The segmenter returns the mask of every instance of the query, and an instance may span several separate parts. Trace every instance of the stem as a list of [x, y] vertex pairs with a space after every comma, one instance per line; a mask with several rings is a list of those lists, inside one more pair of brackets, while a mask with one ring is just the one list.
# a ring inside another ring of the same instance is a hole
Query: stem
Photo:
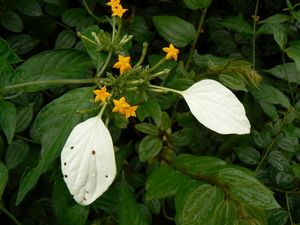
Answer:
[[147, 42], [144, 42], [143, 45], [142, 55], [141, 55], [140, 59], [136, 65], [133, 67], [136, 68], [141, 65], [141, 64], [143, 61], [145, 57], [147, 52], [147, 48], [148, 46]]
[[0, 88], [0, 92], [13, 89], [26, 87], [31, 86], [39, 85], [56, 84], [83, 84], [100, 82], [102, 81], [103, 83], [103, 79], [100, 79], [90, 78], [88, 79], [62, 79], [54, 80], [38, 81], [34, 81], [25, 83], [17, 84], [2, 88]]
[[163, 57], [159, 62], [148, 70], [148, 73], [152, 72], [154, 70], [167, 60], [166, 57]]
[[290, 211], [290, 206], [288, 197], [288, 193], [285, 193], [286, 200], [287, 204], [287, 209], [289, 216], [290, 221], [292, 225], [294, 224], [292, 218]]
[[180, 95], [182, 95], [182, 91], [177, 90], [169, 88], [158, 86], [149, 84], [151, 85], [148, 86], [154, 89], [150, 89], [155, 92], [155, 89], [161, 90], [165, 92], [169, 92], [170, 91], [176, 93]]
[[175, 218], [171, 217], [168, 216], [165, 209], [165, 199], [162, 199], [162, 210], [164, 215], [166, 219], [171, 220], [175, 220]]
[[23, 89], [21, 92], [20, 90], [20, 92], [16, 94], [11, 96], [1, 98], [4, 100], [7, 100], [15, 98], [24, 93]]
[[[98, 78], [102, 75], [106, 68], [112, 56], [112, 51], [109, 51], [108, 54], [108, 56], [105, 62], [105, 64], [104, 64], [99, 72], [100, 73], [97, 73], [96, 77]], [[100, 56], [99, 54], [98, 56]], [[100, 60], [99, 61], [100, 63]]]
[[9, 218], [15, 222], [15, 224], [20, 225], [22, 225], [13, 215], [2, 206], [2, 204], [0, 204], [0, 210], [2, 210]]
[[258, 8], [259, 0], [257, 0], [256, 3], [255, 10], [255, 14], [253, 20], [253, 57], [252, 62], [253, 60], [252, 64], [253, 62], [253, 68], [255, 71], [255, 56], [256, 50], [255, 52], [255, 47], [256, 43], [255, 45], [256, 31], [256, 26], [257, 20], [256, 22]]
[[190, 64], [191, 61], [193, 56], [194, 50], [198, 41], [198, 39], [200, 35], [204, 22], [204, 21], [208, 8], [207, 8], [203, 10], [202, 13], [198, 26], [196, 34], [196, 36], [193, 42], [190, 50], [188, 59], [186, 64], [185, 69], [187, 71], [189, 70]]

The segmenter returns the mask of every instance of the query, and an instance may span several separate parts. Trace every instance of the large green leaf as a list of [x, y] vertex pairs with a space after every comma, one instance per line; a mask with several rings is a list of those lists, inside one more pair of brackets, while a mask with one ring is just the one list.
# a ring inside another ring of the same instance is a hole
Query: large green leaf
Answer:
[[35, 48], [40, 41], [40, 40], [30, 35], [24, 34], [15, 34], [17, 35], [13, 35], [7, 38], [7, 41], [12, 49], [14, 49], [17, 54], [20, 55], [28, 52]]
[[22, 177], [19, 191], [16, 203], [18, 205], [25, 196], [27, 192], [35, 186], [40, 176], [43, 172], [57, 156], [59, 156], [67, 138], [73, 128], [79, 123], [88, 118], [88, 115], [75, 114], [76, 110], [88, 109], [92, 108], [89, 100], [93, 97], [92, 88], [79, 88], [69, 92], [59, 98], [54, 100], [40, 111], [35, 122], [35, 132], [34, 137], [37, 143], [42, 141], [42, 157], [37, 167], [33, 169], [27, 169], [24, 173]]
[[1, 24], [7, 29], [14, 32], [21, 32], [23, 29], [24, 28], [22, 20], [20, 18], [15, 12], [11, 11], [4, 11], [2, 15], [1, 16]]
[[36, 17], [36, 16], [40, 16], [42, 15], [42, 11], [41, 8], [36, 0], [19, 0], [14, 3], [14, 4], [16, 8], [20, 10], [20, 11], [26, 15]]
[[214, 213], [217, 206], [224, 198], [224, 194], [220, 188], [206, 184], [199, 187], [191, 194], [187, 200], [183, 211], [182, 220], [182, 225], [188, 225], [195, 224], [202, 225], [209, 224], [213, 219]]
[[65, 211], [62, 218], [62, 223], [60, 224], [69, 225], [75, 225], [73, 224], [79, 225], [83, 225], [85, 224], [89, 214], [89, 206], [83, 206], [78, 204], [70, 207]]
[[237, 31], [241, 33], [252, 34], [253, 32], [253, 27], [244, 19], [240, 16], [234, 16], [224, 19], [221, 21], [219, 23], [229, 29], [231, 29]]
[[244, 203], [251, 203], [256, 205], [262, 208], [263, 209], [268, 209], [277, 208], [281, 207], [279, 205], [274, 198], [274, 197], [271, 193], [271, 191], [258, 181], [252, 180], [240, 180], [235, 182], [230, 185], [230, 192], [234, 198], [235, 197], [238, 200], [243, 202]]
[[30, 149], [30, 147], [28, 143], [21, 139], [16, 139], [12, 141], [12, 143], [8, 146], [7, 151], [5, 157], [5, 162], [7, 166], [8, 171], [9, 170], [15, 167], [25, 160]]
[[178, 171], [175, 171], [172, 167], [162, 166], [161, 167], [155, 170], [148, 178], [146, 182], [145, 187], [147, 191], [146, 196], [146, 200], [149, 200], [153, 198], [165, 198], [174, 195], [177, 191], [180, 186], [185, 184], [190, 178], [187, 176]]
[[227, 200], [219, 203], [215, 210], [214, 216], [213, 219], [213, 224], [216, 225], [232, 225], [237, 218], [238, 220], [238, 215], [236, 207], [234, 201], [228, 200]]
[[297, 70], [296, 64], [294, 63], [285, 63], [287, 64], [283, 64], [275, 66], [275, 67], [265, 71], [267, 72], [278, 78], [286, 80], [293, 83], [300, 84], [300, 78], [299, 73]]
[[122, 174], [121, 188], [120, 189], [118, 200], [119, 210], [118, 209], [119, 224], [124, 225], [138, 224], [141, 225], [147, 225], [147, 223], [144, 215], [137, 203], [128, 189], [125, 181], [124, 174]]
[[5, 101], [1, 100], [0, 103], [0, 125], [2, 128], [7, 138], [8, 143], [10, 144], [13, 138], [15, 131], [16, 127], [16, 123], [17, 113], [15, 106], [12, 102], [8, 101]]
[[[86, 52], [81, 51], [73, 49], [56, 49], [51, 51], [47, 51], [34, 56], [29, 59], [16, 69], [16, 71], [19, 75], [19, 79], [18, 83], [30, 82], [35, 81], [41, 81], [61, 79], [74, 79], [79, 78], [88, 67], [92, 66], [92, 62]], [[54, 86], [61, 86], [65, 84], [64, 82], [63, 84], [51, 85], [47, 84], [43, 85], [30, 86], [23, 88], [24, 91], [31, 92], [47, 89]]]
[[208, 8], [211, 4], [212, 0], [183, 0], [184, 4], [189, 8], [193, 10], [195, 10], [201, 8]]
[[159, 105], [157, 101], [152, 100], [148, 100], [148, 101], [138, 107], [137, 112], [137, 117], [142, 121], [147, 117], [152, 117], [157, 126], [159, 126], [161, 123], [161, 110]]
[[2, 195], [9, 177], [8, 175], [8, 171], [5, 165], [1, 160], [0, 163], [0, 199], [2, 199]]
[[249, 87], [249, 92], [258, 100], [268, 102], [274, 104], [279, 104], [283, 106], [288, 109], [290, 106], [290, 102], [289, 100], [280, 90], [269, 84], [263, 83], [261, 83], [259, 87], [259, 89]]
[[193, 25], [186, 21], [178, 17], [172, 16], [155, 16], [154, 18], [153, 16], [153, 21], [158, 33], [168, 42], [172, 44], [176, 47], [185, 47], [190, 42], [194, 40], [196, 36], [196, 31]]
[[[6, 56], [5, 57], [5, 59], [2, 59], [0, 58], [0, 65], [6, 61], [10, 63], [10, 64], [15, 63], [21, 62], [22, 61], [14, 51], [10, 48], [8, 44], [4, 39], [0, 38], [0, 54], [1, 58], [2, 56]], [[4, 55], [7, 54], [9, 55], [7, 56]], [[1, 65], [0, 67], [0, 72], [1, 70]], [[1, 81], [0, 83], [1, 85]]]

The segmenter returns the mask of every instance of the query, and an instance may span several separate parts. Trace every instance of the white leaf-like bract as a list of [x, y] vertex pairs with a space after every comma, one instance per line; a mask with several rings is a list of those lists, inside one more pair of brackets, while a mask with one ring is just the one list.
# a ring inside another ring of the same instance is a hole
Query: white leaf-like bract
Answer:
[[114, 180], [116, 173], [115, 155], [111, 136], [108, 130], [99, 116], [96, 116], [85, 121], [75, 126], [68, 138], [61, 154], [61, 166], [64, 179], [70, 192], [78, 203], [82, 205], [89, 205], [105, 192]]
[[192, 113], [197, 119], [201, 123], [208, 128], [212, 130], [221, 134], [245, 134], [250, 133], [250, 124], [246, 116], [244, 107], [241, 103], [231, 91], [217, 81], [207, 79], [198, 82], [194, 84], [189, 88], [181, 93], [186, 101]]

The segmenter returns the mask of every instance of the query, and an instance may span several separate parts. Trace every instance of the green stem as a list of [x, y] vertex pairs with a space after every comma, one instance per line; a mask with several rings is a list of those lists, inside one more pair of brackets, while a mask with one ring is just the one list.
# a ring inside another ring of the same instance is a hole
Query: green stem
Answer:
[[13, 215], [2, 206], [2, 204], [0, 204], [0, 210], [2, 210], [9, 218], [15, 222], [15, 224], [20, 225], [22, 225]]
[[18, 93], [12, 96], [4, 97], [1, 99], [6, 100], [7, 100], [15, 98], [24, 93], [23, 89], [22, 91], [21, 91]]
[[290, 82], [288, 74], [286, 67], [285, 56], [284, 58], [284, 53], [282, 50], [282, 59], [283, 63], [284, 71], [288, 84], [291, 94], [292, 102], [295, 103], [295, 99], [294, 96]]
[[[109, 63], [112, 56], [112, 51], [109, 51], [108, 54], [108, 56], [105, 62], [105, 64], [104, 64], [99, 72], [99, 74], [98, 72], [96, 76], [97, 78], [101, 77], [101, 76], [105, 70], [108, 64]], [[97, 61], [100, 63], [100, 60]]]
[[291, 225], [295, 225], [294, 224], [290, 210], [290, 206], [288, 196], [289, 198], [288, 193], [285, 193], [286, 200], [287, 204], [287, 209], [289, 216], [289, 220], [290, 218]]
[[166, 57], [163, 57], [159, 62], [148, 70], [148, 74], [149, 73], [153, 71], [167, 60]]
[[180, 95], [182, 95], [182, 91], [177, 90], [169, 88], [159, 86], [153, 85], [150, 84], [149, 87], [152, 88], [154, 88], [150, 90], [155, 92], [157, 89], [159, 93], [161, 91], [165, 92], [169, 92], [170, 91], [176, 93]]
[[91, 83], [102, 82], [104, 85], [104, 79], [100, 79], [90, 78], [88, 79], [61, 79], [55, 80], [37, 81], [29, 82], [25, 83], [17, 84], [2, 88], [0, 88], [0, 92], [13, 89], [26, 87], [31, 86], [39, 85], [58, 84], [84, 84]]
[[252, 62], [253, 64], [253, 68], [255, 71], [255, 53], [256, 53], [255, 49], [256, 43], [255, 45], [256, 31], [256, 25], [257, 21], [256, 21], [258, 9], [259, 0], [256, 1], [255, 13], [253, 21], [253, 54], [252, 52], [253, 56]]
[[140, 59], [136, 65], [133, 67], [136, 68], [141, 65], [142, 61], [143, 62], [147, 52], [147, 48], [148, 46], [147, 42], [144, 42], [143, 45], [142, 55], [141, 55]]
[[207, 8], [203, 10], [202, 13], [198, 26], [196, 34], [196, 36], [193, 42], [190, 50], [189, 55], [185, 68], [186, 71], [188, 71], [190, 66], [191, 61], [193, 56], [194, 50], [198, 41], [204, 22], [204, 18], [205, 19], [208, 8]]

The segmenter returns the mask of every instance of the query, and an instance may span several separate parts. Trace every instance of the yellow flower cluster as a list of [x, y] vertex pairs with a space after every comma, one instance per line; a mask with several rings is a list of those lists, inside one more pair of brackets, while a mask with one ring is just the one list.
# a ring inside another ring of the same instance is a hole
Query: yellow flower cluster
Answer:
[[[138, 106], [131, 106], [125, 101], [125, 97], [123, 97], [119, 99], [121, 100], [113, 100], [115, 106], [112, 111], [113, 112], [118, 112], [126, 116], [124, 117], [128, 118], [131, 116], [136, 116], [136, 114], [135, 112]], [[111, 94], [106, 91], [106, 86], [105, 86], [100, 90], [96, 90], [92, 91], [94, 92], [96, 96], [94, 101], [97, 102], [101, 100], [102, 102], [106, 102], [106, 98], [111, 96]]]
[[117, 16], [122, 17], [124, 12], [125, 12], [129, 9], [123, 9], [121, 3], [120, 5], [120, 0], [109, 0], [111, 1], [106, 4], [107, 5], [111, 6], [111, 8], [113, 12], [112, 16]]

